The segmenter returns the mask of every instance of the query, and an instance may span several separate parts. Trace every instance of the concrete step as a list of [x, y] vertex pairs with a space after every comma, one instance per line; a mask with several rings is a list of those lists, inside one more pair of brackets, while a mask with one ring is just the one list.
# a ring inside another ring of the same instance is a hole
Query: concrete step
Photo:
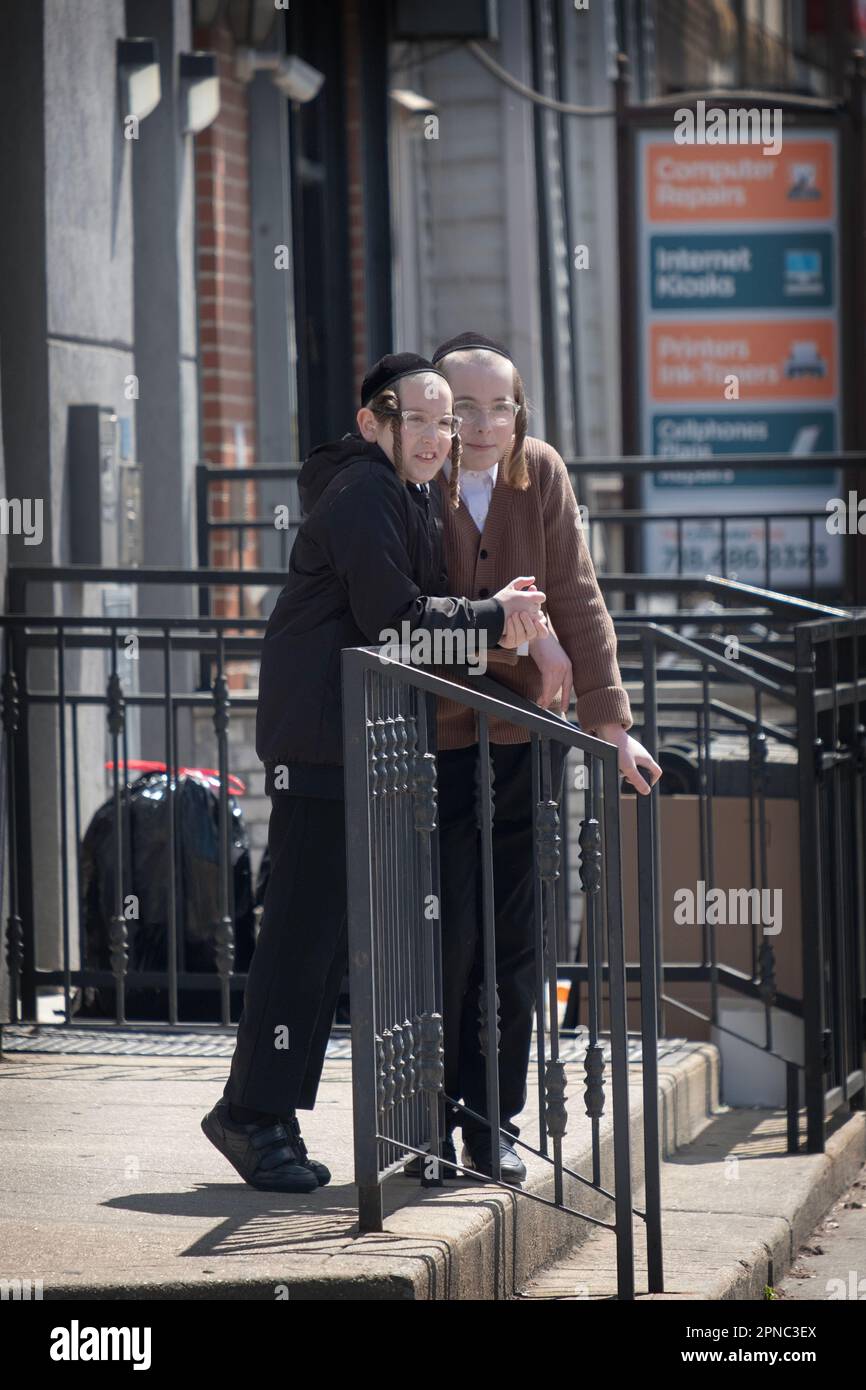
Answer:
[[[511, 1189], [470, 1181], [429, 1189], [401, 1175], [384, 1183], [385, 1229], [379, 1234], [358, 1235], [353, 1174], [350, 1063], [344, 1052], [327, 1060], [315, 1111], [300, 1116], [310, 1153], [332, 1167], [332, 1184], [304, 1197], [262, 1193], [248, 1187], [202, 1135], [198, 1121], [221, 1093], [229, 1066], [226, 1058], [148, 1055], [98, 1056], [9, 1052], [0, 1065], [0, 1097], [5, 1121], [0, 1137], [0, 1169], [5, 1173], [0, 1208], [0, 1278], [42, 1279], [45, 1299], [219, 1298], [361, 1300], [508, 1299], [543, 1266], [590, 1235], [592, 1224]], [[660, 1044], [660, 1115], [666, 1146], [671, 1153], [691, 1141], [718, 1107], [719, 1053], [707, 1043]], [[591, 1175], [591, 1129], [584, 1112], [582, 1064], [567, 1064], [569, 1124], [564, 1146], [566, 1164], [580, 1174]], [[641, 1069], [635, 1060], [629, 1066], [633, 1183], [637, 1193], [642, 1179]], [[566, 1201], [581, 1212], [608, 1221], [612, 1216], [612, 1201], [573, 1178], [566, 1178]], [[528, 1155], [527, 1192], [552, 1197], [552, 1172], [544, 1160]], [[609, 1095], [600, 1137], [602, 1184], [612, 1187], [613, 1148]], [[521, 1137], [534, 1144], [538, 1126], [532, 1091], [521, 1121]]]

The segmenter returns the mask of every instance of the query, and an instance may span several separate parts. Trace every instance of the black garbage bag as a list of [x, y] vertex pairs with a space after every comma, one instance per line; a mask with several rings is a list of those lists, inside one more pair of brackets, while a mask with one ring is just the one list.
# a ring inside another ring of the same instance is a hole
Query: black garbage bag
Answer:
[[[169, 877], [167, 775], [163, 772], [149, 772], [133, 781], [128, 791], [129, 811], [123, 810], [123, 882], [129, 970], [167, 971]], [[217, 932], [220, 915], [219, 828], [219, 797], [209, 784], [194, 776], [179, 775], [175, 785], [176, 911], [179, 970], [217, 976]], [[110, 922], [115, 910], [115, 826], [113, 800], [108, 801], [95, 812], [82, 841], [80, 860], [82, 908], [82, 943], [85, 968], [110, 970]], [[230, 794], [230, 852], [234, 900], [235, 973], [247, 972], [254, 945], [254, 914], [249, 844], [240, 804]], [[131, 1019], [168, 1019], [168, 982], [162, 987], [126, 987], [126, 1016]], [[178, 987], [178, 1016], [189, 1021], [220, 1021], [220, 990]], [[79, 1013], [98, 1017], [115, 1016], [115, 989], [110, 986], [86, 989]], [[231, 1019], [238, 1020], [242, 1005], [242, 990], [234, 989], [231, 996]]]

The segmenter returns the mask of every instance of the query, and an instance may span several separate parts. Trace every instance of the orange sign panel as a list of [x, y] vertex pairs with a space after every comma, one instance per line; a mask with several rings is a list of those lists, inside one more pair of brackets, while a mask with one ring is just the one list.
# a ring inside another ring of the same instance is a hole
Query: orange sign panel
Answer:
[[650, 324], [651, 397], [657, 401], [725, 401], [726, 378], [737, 376], [740, 402], [803, 399], [833, 399], [837, 393], [834, 319], [786, 319], [777, 321], [719, 320], [655, 321]]
[[835, 192], [833, 184], [833, 149], [831, 141], [790, 139], [776, 155], [764, 154], [760, 144], [678, 145], [666, 142], [648, 142], [644, 149], [646, 202], [645, 217], [652, 223], [684, 222], [717, 224], [721, 222], [827, 219], [835, 216]]

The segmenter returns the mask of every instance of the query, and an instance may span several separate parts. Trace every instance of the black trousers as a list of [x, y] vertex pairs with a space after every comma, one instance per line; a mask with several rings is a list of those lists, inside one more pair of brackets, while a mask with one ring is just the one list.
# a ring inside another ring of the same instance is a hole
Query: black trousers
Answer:
[[[483, 980], [482, 893], [480, 827], [477, 796], [478, 744], [437, 754], [442, 917], [444, 1065], [446, 1094], [486, 1116], [486, 1065], [479, 1036], [479, 988]], [[496, 958], [500, 1011], [499, 1080], [500, 1126], [516, 1137], [521, 1131], [512, 1121], [525, 1107], [535, 999], [533, 860], [533, 818], [531, 744], [490, 744], [494, 791], [493, 852]], [[552, 796], [560, 801], [566, 748], [551, 742]], [[448, 1106], [447, 1125], [450, 1131], [461, 1122], [464, 1139], [487, 1129], [482, 1123]]]
[[[237, 1105], [276, 1114], [314, 1107], [340, 986], [348, 965], [345, 806], [341, 799], [274, 793], [267, 841], [271, 866], [261, 925], [249, 971], [225, 1096]], [[477, 812], [477, 746], [437, 754], [441, 869], [445, 1091], [481, 1114], [486, 1114], [486, 1075], [479, 1037], [478, 992], [483, 976], [480, 834]], [[535, 987], [530, 745], [491, 745], [495, 789], [493, 850], [497, 974], [500, 1000], [500, 1124], [516, 1136], [520, 1130], [510, 1122], [525, 1106]], [[565, 749], [552, 742], [553, 796], [559, 800]], [[463, 1122], [464, 1137], [483, 1126], [467, 1117]], [[452, 1113], [447, 1120], [451, 1129], [460, 1118]]]
[[276, 1114], [314, 1107], [340, 985], [347, 967], [346, 868], [345, 809], [343, 800], [274, 793], [268, 833], [271, 870], [264, 901], [262, 921], [250, 967], [229, 1078], [223, 1094], [237, 1105]]

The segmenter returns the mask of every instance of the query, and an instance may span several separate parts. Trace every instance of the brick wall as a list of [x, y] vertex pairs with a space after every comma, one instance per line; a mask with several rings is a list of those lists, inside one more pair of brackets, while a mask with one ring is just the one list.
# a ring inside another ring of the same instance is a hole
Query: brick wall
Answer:
[[[257, 462], [255, 370], [253, 331], [253, 284], [251, 254], [247, 87], [234, 76], [234, 42], [223, 24], [195, 31], [195, 45], [218, 53], [221, 107], [217, 120], [195, 138], [196, 218], [196, 267], [199, 321], [202, 442], [204, 460], [216, 466], [235, 467]], [[256, 533], [248, 533], [239, 558], [235, 536], [229, 532], [211, 535], [211, 565], [221, 566], [254, 568], [259, 564]], [[211, 517], [256, 514], [255, 486], [251, 483], [231, 483], [211, 489]], [[231, 616], [239, 612], [237, 590], [227, 590], [215, 595], [214, 613]], [[236, 685], [247, 673], [234, 671], [230, 684]]]

